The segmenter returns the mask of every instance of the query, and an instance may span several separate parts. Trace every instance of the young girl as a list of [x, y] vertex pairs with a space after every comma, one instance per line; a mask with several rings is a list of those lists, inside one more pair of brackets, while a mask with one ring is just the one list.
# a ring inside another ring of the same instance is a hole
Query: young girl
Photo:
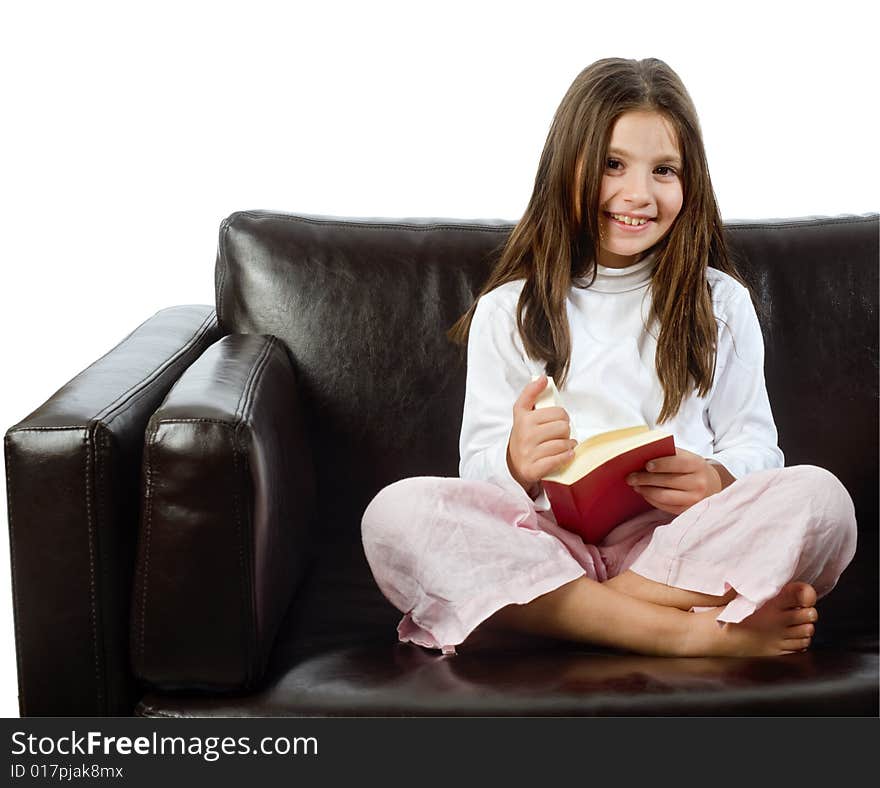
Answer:
[[[593, 63], [575, 78], [554, 117], [539, 165], [533, 195], [479, 297], [448, 335], [467, 346], [467, 381], [460, 444], [460, 478], [418, 477], [398, 481], [381, 490], [363, 514], [362, 531], [365, 554], [381, 591], [403, 614], [398, 639], [451, 653], [476, 630], [503, 628], [658, 655], [782, 655], [807, 649], [814, 633], [816, 600], [831, 590], [855, 553], [856, 527], [852, 499], [834, 475], [813, 465], [785, 467], [763, 377], [764, 344], [749, 290], [729, 260], [694, 106], [678, 76], [663, 61], [608, 58]], [[617, 526], [599, 545], [558, 527], [539, 479], [570, 461], [578, 438], [638, 424], [661, 426], [675, 435], [676, 455], [654, 461], [627, 480], [654, 508]], [[566, 407], [534, 408], [548, 376], [554, 377]]]

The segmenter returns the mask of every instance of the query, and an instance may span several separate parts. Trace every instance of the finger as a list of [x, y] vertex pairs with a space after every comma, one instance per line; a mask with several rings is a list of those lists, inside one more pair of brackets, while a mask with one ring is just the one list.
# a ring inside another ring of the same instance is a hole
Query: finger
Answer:
[[542, 408], [531, 411], [529, 418], [533, 420], [533, 423], [540, 424], [556, 421], [561, 421], [570, 422], [570, 417], [568, 413], [563, 407], [557, 406]]
[[532, 411], [538, 398], [548, 384], [548, 379], [546, 375], [543, 375], [536, 380], [531, 382], [525, 386], [513, 406], [514, 412], [518, 410], [525, 411]]
[[649, 505], [657, 509], [677, 516], [690, 507], [684, 506], [673, 506], [665, 504], [661, 501], [656, 499], [650, 492], [646, 495], [642, 494], [642, 496]]
[[543, 458], [535, 464], [536, 473], [538, 479], [560, 470], [571, 462], [573, 456], [567, 451]]
[[688, 508], [696, 502], [692, 494], [676, 490], [671, 490], [659, 487], [637, 485], [634, 489], [646, 499], [652, 505], [658, 508], [665, 506], [681, 507]]
[[535, 460], [542, 460], [548, 457], [553, 457], [559, 455], [564, 455], [575, 448], [577, 442], [572, 439], [559, 439], [541, 442], [535, 449]]
[[531, 426], [529, 432], [531, 438], [536, 446], [553, 440], [562, 440], [567, 441], [571, 439], [570, 434], [570, 425], [568, 421], [556, 421]]
[[688, 473], [693, 472], [701, 468], [704, 461], [701, 457], [690, 453], [685, 454], [678, 454], [674, 456], [660, 457], [654, 459], [647, 462], [644, 469], [649, 472], [664, 473]]
[[693, 473], [685, 473], [681, 474], [669, 473], [658, 473], [636, 472], [627, 476], [627, 483], [631, 482], [636, 485], [649, 486], [661, 488], [674, 489], [685, 491], [692, 491], [698, 489], [697, 479]]

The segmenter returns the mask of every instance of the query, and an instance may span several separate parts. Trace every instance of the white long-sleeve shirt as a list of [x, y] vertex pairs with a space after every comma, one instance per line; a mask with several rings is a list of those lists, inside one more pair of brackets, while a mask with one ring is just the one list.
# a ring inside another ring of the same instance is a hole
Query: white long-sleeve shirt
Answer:
[[[692, 391], [684, 400], [677, 415], [660, 426], [657, 422], [664, 395], [654, 367], [658, 325], [650, 316], [650, 277], [657, 260], [655, 251], [637, 263], [621, 270], [599, 266], [595, 283], [587, 289], [571, 287], [566, 304], [572, 340], [571, 364], [561, 400], [570, 417], [571, 437], [582, 441], [600, 432], [643, 424], [672, 432], [676, 446], [723, 464], [735, 479], [758, 470], [783, 466], [784, 460], [768, 398], [764, 375], [764, 346], [760, 325], [746, 288], [724, 272], [707, 268], [718, 332], [716, 371], [711, 390], [702, 398]], [[465, 400], [460, 438], [460, 478], [490, 481], [525, 496], [523, 488], [513, 479], [505, 457], [513, 421], [513, 404], [533, 376], [544, 374], [544, 365], [528, 357], [516, 326], [516, 310], [524, 279], [504, 284], [483, 296], [475, 309], [469, 333]], [[534, 502], [538, 511], [551, 509], [543, 489]]]

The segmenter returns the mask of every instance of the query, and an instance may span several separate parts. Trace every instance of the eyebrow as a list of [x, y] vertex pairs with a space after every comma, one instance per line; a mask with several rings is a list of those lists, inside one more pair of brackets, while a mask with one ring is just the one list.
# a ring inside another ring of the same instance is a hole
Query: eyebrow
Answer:
[[[673, 154], [664, 154], [655, 161], [655, 163], [666, 162], [677, 164], [680, 168], [682, 165], [681, 159]], [[627, 152], [618, 148], [608, 148], [608, 154], [613, 154], [628, 157], [631, 155]]]

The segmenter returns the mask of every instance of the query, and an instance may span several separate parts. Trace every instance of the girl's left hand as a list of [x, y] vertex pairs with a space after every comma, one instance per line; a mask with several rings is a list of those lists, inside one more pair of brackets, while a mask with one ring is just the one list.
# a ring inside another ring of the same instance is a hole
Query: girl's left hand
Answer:
[[706, 459], [696, 454], [677, 447], [675, 456], [657, 458], [647, 463], [645, 472], [636, 472], [627, 476], [626, 481], [650, 504], [656, 508], [677, 516], [699, 501], [722, 490], [723, 486], [720, 474]]

